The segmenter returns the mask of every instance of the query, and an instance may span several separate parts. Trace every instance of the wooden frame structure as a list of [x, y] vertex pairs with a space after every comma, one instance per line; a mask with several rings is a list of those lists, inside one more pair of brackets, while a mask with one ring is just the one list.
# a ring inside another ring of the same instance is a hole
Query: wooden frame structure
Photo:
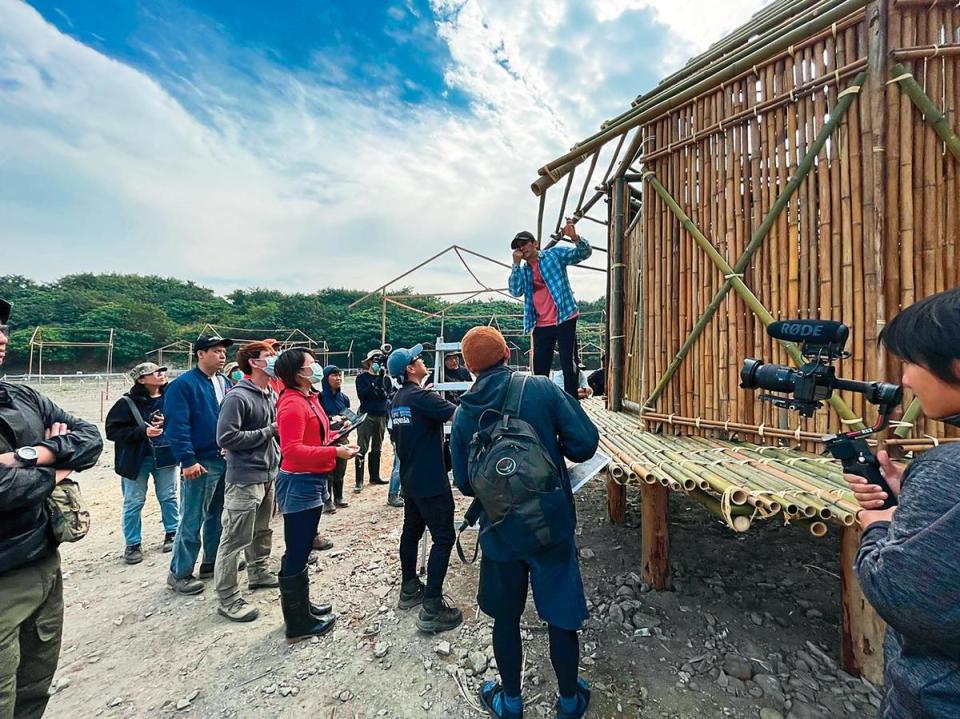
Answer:
[[150, 351], [144, 355], [149, 359], [156, 354], [156, 365], [164, 366], [164, 354], [171, 355], [184, 355], [186, 359], [186, 370], [192, 369], [193, 353], [193, 344], [186, 340], [181, 339]]
[[[28, 377], [31, 381], [34, 377], [33, 370], [34, 350], [37, 349], [38, 363], [38, 371], [37, 378], [38, 384], [42, 384], [43, 376], [43, 351], [45, 347], [52, 348], [56, 347], [85, 348], [106, 348], [106, 391], [109, 398], [109, 378], [113, 370], [114, 328], [69, 328], [36, 326], [29, 341]], [[106, 336], [106, 341], [85, 341], [60, 339], [60, 337], [79, 336], [87, 337], [92, 336]], [[56, 333], [56, 338], [44, 338], [44, 332], [51, 333]]]
[[[580, 219], [603, 197], [608, 200], [609, 253], [608, 410], [639, 413], [648, 426], [691, 435], [728, 434], [731, 425], [768, 443], [774, 434], [792, 436], [814, 449], [816, 437], [841, 424], [858, 427], [869, 412], [860, 395], [836, 394], [830, 401], [834, 414], [801, 421], [738, 390], [738, 369], [744, 356], [787, 365], [800, 361], [797, 347], [772, 341], [763, 329], [775, 319], [819, 317], [843, 321], [852, 328], [852, 355], [837, 371], [853, 378], [896, 381], [901, 367], [876, 342], [880, 329], [899, 309], [924, 296], [959, 284], [957, 242], [960, 237], [960, 140], [956, 133], [960, 103], [960, 8], [944, 0], [782, 0], [765, 7], [752, 20], [669, 77], [567, 153], [541, 168], [531, 190], [540, 197], [540, 223], [548, 188], [566, 178], [560, 216], [564, 214], [577, 167], [589, 164], [573, 217]], [[860, 594], [850, 560], [859, 537], [851, 526], [842, 535], [843, 668], [879, 680], [882, 670], [880, 623]], [[667, 579], [666, 488], [643, 484], [643, 566], [647, 582], [663, 587]], [[892, 444], [919, 450], [923, 434], [957, 439], [956, 431], [921, 417], [915, 400], [907, 409]], [[588, 201], [587, 191], [602, 151], [610, 154], [607, 173]]]

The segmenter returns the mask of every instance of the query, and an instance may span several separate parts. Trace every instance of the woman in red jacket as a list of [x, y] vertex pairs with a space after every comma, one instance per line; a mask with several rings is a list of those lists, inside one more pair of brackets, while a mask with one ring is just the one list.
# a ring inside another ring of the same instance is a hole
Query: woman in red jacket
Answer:
[[322, 367], [309, 349], [292, 348], [279, 355], [273, 368], [276, 375], [285, 385], [277, 404], [277, 421], [282, 460], [275, 487], [277, 505], [283, 513], [285, 548], [279, 577], [282, 609], [287, 639], [290, 643], [329, 631], [336, 619], [328, 605], [318, 607], [310, 604], [307, 562], [318, 528], [329, 475], [334, 471], [337, 458], [349, 459], [357, 453], [358, 447], [350, 445], [327, 446], [331, 432], [328, 420], [313, 385], [322, 379]]

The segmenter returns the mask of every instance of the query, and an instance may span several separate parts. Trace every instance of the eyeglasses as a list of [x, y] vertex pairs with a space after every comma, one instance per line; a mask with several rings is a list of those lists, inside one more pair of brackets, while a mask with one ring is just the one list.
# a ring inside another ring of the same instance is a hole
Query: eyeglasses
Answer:
[[160, 377], [165, 376], [165, 374], [166, 370], [160, 369], [161, 370], [157, 370], [152, 373], [155, 376]]

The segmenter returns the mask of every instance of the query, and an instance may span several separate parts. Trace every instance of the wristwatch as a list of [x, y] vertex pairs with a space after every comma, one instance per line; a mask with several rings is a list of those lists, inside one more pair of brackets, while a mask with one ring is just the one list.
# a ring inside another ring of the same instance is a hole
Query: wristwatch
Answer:
[[22, 467], [29, 468], [36, 466], [39, 455], [38, 451], [32, 446], [27, 446], [16, 449], [15, 452], [15, 457]]

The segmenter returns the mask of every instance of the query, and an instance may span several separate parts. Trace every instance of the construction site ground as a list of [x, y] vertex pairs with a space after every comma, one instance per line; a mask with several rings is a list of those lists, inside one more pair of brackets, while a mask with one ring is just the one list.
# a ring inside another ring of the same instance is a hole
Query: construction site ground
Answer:
[[[414, 611], [398, 611], [399, 568], [396, 555], [403, 511], [386, 506], [386, 487], [366, 487], [360, 495], [348, 493], [349, 507], [322, 519], [321, 530], [336, 546], [319, 554], [310, 574], [314, 601], [332, 601], [339, 618], [333, 634], [289, 647], [284, 639], [277, 590], [244, 593], [261, 612], [256, 622], [238, 625], [218, 616], [211, 582], [199, 597], [176, 596], [165, 584], [170, 555], [160, 553], [163, 533], [152, 488], [143, 516], [144, 563], [130, 567], [123, 562], [120, 479], [113, 472], [113, 450], [109, 442], [97, 467], [77, 476], [94, 517], [91, 532], [82, 542], [62, 547], [65, 609], [63, 649], [47, 717], [69, 719], [80, 717], [225, 717], [308, 716], [324, 719], [384, 717], [390, 719], [481, 717], [475, 693], [481, 679], [497, 677], [491, 642], [491, 621], [476, 609], [477, 568], [452, 559], [445, 590], [466, 617], [461, 629], [434, 637], [417, 634]], [[815, 540], [806, 530], [757, 521], [748, 533], [737, 535], [697, 505], [675, 494], [671, 498], [672, 590], [654, 593], [640, 580], [638, 490], [630, 489], [626, 525], [612, 526], [606, 518], [603, 477], [591, 481], [577, 496], [581, 566], [592, 616], [582, 632], [581, 674], [592, 684], [591, 717], [828, 717], [872, 715], [880, 697], [875, 687], [838, 670], [840, 609], [837, 535]], [[553, 717], [556, 691], [544, 626], [537, 618], [531, 599], [523, 621], [525, 717]], [[90, 420], [99, 419], [102, 385], [90, 383], [41, 388], [65, 409]], [[281, 517], [274, 518], [274, 564], [283, 552]], [[456, 493], [459, 514], [468, 503]], [[118, 397], [115, 384], [106, 408]], [[387, 446], [384, 466], [392, 460]]]

